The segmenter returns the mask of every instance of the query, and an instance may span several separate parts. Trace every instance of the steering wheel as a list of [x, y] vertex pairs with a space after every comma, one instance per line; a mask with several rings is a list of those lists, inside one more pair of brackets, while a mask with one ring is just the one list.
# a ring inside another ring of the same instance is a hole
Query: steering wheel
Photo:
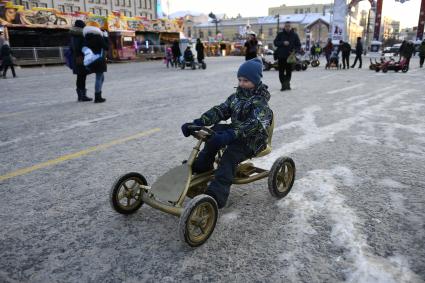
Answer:
[[188, 128], [191, 133], [191, 135], [200, 140], [206, 140], [211, 136], [215, 134], [215, 131], [205, 126], [190, 125]]

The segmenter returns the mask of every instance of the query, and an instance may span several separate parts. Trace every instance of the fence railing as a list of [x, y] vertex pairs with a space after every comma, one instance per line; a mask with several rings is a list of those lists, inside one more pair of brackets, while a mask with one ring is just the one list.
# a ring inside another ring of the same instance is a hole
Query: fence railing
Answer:
[[65, 62], [64, 56], [64, 52], [69, 48], [67, 47], [12, 47], [13, 56], [16, 58], [16, 65], [28, 65], [49, 64], [59, 64]]

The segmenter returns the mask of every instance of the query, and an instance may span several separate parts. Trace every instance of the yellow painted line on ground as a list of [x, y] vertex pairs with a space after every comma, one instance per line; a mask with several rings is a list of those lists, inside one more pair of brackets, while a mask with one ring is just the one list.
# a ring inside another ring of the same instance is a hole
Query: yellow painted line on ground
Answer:
[[77, 152], [61, 156], [61, 157], [37, 164], [33, 166], [21, 169], [8, 173], [4, 175], [0, 176], [0, 182], [14, 177], [19, 176], [41, 169], [61, 163], [70, 160], [75, 159], [88, 154], [94, 152], [106, 149], [115, 145], [121, 144], [126, 142], [150, 135], [157, 132], [162, 129], [157, 128], [153, 128], [153, 129], [136, 134], [125, 138], [114, 140], [110, 142], [87, 148], [87, 149]]
[[4, 113], [0, 113], [0, 118], [9, 117], [18, 115], [27, 113], [29, 111], [20, 111], [22, 112], [18, 112]]

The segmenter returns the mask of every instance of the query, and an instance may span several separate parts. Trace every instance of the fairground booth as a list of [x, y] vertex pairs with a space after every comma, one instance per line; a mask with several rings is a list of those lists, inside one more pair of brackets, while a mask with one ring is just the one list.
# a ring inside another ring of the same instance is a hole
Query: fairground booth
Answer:
[[183, 20], [177, 19], [162, 19], [150, 20], [143, 17], [126, 17], [114, 12], [106, 17], [83, 12], [66, 13], [50, 8], [33, 8], [27, 11], [23, 6], [15, 5], [11, 2], [0, 2], [0, 27], [10, 44], [19, 65], [64, 63], [64, 53], [69, 44], [70, 38], [69, 31], [76, 20], [82, 20], [88, 24], [94, 25], [109, 32], [109, 42], [110, 46], [108, 56], [109, 60], [131, 60], [137, 57], [151, 56], [156, 53], [164, 54], [164, 46], [179, 38], [179, 34], [183, 27]]

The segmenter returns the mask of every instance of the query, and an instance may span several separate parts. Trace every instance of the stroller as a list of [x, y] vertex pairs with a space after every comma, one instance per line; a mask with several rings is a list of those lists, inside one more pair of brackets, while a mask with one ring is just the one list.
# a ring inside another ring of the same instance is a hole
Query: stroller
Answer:
[[329, 62], [326, 64], [325, 69], [330, 69], [332, 68], [341, 69], [341, 64], [339, 62], [339, 56], [337, 51], [335, 50], [333, 50], [330, 57]]

